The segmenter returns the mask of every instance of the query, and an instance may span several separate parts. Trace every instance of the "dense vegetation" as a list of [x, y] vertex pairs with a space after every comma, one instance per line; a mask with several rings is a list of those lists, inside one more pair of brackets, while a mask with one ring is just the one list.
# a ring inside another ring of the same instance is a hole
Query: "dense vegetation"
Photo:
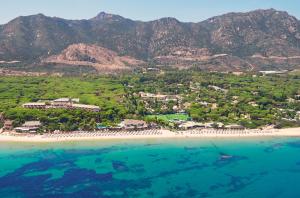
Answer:
[[[14, 120], [14, 125], [18, 126], [27, 120], [40, 120], [44, 125], [44, 129], [48, 131], [59, 130], [67, 131], [80, 129], [93, 130], [98, 122], [107, 125], [114, 125], [124, 118], [137, 118], [166, 124], [166, 116], [160, 115], [172, 114], [185, 111], [191, 119], [201, 122], [221, 122], [225, 124], [234, 123], [241, 124], [249, 128], [255, 128], [269, 124], [274, 124], [280, 127], [300, 125], [295, 112], [300, 111], [300, 101], [294, 97], [300, 93], [300, 77], [298, 73], [272, 76], [248, 75], [237, 76], [232, 74], [206, 73], [194, 71], [165, 71], [156, 73], [141, 73], [118, 76], [54, 77], [0, 77], [0, 112], [4, 112], [5, 118]], [[98, 105], [102, 110], [98, 113], [76, 110], [33, 110], [21, 108], [22, 103], [60, 98], [61, 97], [80, 98], [81, 103]], [[145, 101], [139, 96], [139, 92], [156, 93], [181, 96], [179, 101]]]
[[[122, 103], [124, 92], [123, 86], [121, 85], [119, 81], [109, 77], [65, 77], [61, 78], [55, 77], [5, 77], [0, 79], [0, 111], [4, 112], [6, 117], [15, 121], [15, 125], [17, 126], [27, 120], [33, 120], [38, 119], [42, 121], [48, 130], [53, 130], [57, 129], [62, 130], [74, 130], [79, 128], [84, 129], [93, 129], [96, 123], [100, 122], [107, 124], [112, 124], [120, 121], [121, 118], [125, 116], [126, 112]], [[61, 97], [65, 97], [80, 98], [81, 103], [97, 105], [101, 107], [101, 112], [96, 113], [85, 111], [76, 111], [60, 110], [56, 109], [44, 111], [45, 110], [35, 110], [25, 109], [21, 107], [22, 104], [28, 102], [35, 102], [39, 100], [44, 100], [60, 98]]]
[[[269, 124], [274, 124], [280, 127], [287, 125], [297, 125], [296, 116], [296, 112], [300, 110], [300, 102], [294, 99], [300, 92], [300, 78], [298, 74], [278, 76], [278, 75], [271, 76], [249, 75], [236, 76], [231, 74], [211, 73], [204, 73], [188, 71], [171, 71], [163, 74], [145, 74], [132, 77], [128, 77], [126, 82], [129, 86], [127, 92], [132, 93], [129, 107], [136, 105], [136, 109], [139, 114], [166, 114], [175, 113], [173, 107], [178, 106], [189, 114], [193, 120], [203, 122], [222, 122], [226, 124], [231, 123], [238, 123], [250, 128], [255, 128]], [[176, 103], [172, 101], [167, 103], [156, 101], [146, 103], [149, 111], [145, 110], [145, 103], [141, 102], [141, 99], [133, 94], [141, 91], [155, 93], [162, 93], [182, 96], [182, 101]], [[215, 91], [214, 86], [221, 89]]]

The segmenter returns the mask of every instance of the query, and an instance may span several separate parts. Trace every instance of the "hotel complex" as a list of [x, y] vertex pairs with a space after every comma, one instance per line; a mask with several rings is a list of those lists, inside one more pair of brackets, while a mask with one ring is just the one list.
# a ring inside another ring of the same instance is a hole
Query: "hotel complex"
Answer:
[[98, 106], [82, 104], [79, 104], [79, 99], [64, 98], [60, 98], [55, 100], [46, 102], [42, 102], [26, 103], [22, 105], [24, 108], [33, 109], [78, 109], [96, 112], [98, 112], [100, 111], [100, 107]]

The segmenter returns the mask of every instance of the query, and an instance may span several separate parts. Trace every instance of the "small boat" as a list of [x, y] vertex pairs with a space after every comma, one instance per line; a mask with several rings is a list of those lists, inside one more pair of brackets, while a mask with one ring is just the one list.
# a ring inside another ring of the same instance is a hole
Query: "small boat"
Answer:
[[223, 153], [220, 154], [220, 159], [223, 160], [230, 159], [234, 157], [232, 155], [228, 155]]

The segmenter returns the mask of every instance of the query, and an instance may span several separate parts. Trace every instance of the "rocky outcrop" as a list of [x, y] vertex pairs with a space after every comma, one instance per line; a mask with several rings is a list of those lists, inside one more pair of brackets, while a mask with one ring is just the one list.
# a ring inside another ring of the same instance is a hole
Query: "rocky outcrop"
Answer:
[[50, 63], [59, 64], [72, 65], [91, 66], [99, 71], [103, 72], [107, 72], [127, 70], [131, 70], [138, 66], [140, 66], [145, 63], [129, 56], [120, 56], [115, 52], [99, 46], [80, 43], [81, 44], [75, 44], [71, 45], [67, 48], [57, 55], [51, 56], [43, 60], [44, 63]]

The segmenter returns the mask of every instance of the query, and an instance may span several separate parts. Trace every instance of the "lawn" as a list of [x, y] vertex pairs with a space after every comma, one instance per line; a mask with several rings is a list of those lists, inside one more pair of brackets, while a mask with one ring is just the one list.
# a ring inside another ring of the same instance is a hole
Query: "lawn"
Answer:
[[151, 115], [147, 116], [147, 117], [152, 119], [154, 118], [158, 118], [156, 119], [169, 122], [181, 120], [182, 121], [186, 121], [190, 119], [190, 117], [186, 114], [168, 114], [164, 115]]

